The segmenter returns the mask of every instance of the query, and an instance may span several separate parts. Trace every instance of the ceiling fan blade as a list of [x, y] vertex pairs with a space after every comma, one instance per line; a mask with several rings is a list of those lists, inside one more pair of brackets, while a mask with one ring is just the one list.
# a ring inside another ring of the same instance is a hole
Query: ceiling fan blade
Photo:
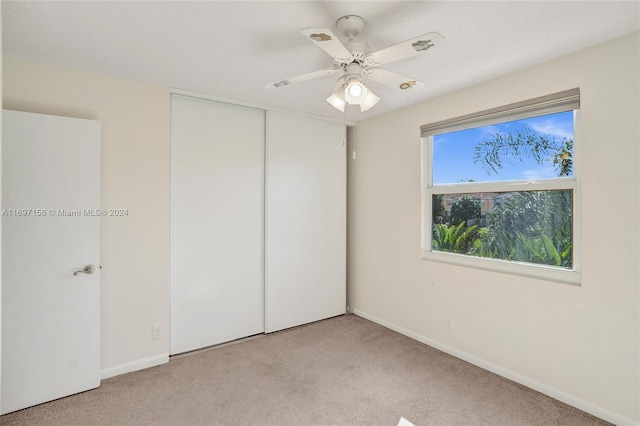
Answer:
[[280, 87], [287, 86], [292, 84], [301, 82], [324, 76], [332, 75], [342, 70], [338, 68], [327, 68], [325, 69], [316, 71], [308, 73], [266, 84], [264, 87], [266, 89], [272, 89]]
[[367, 78], [387, 86], [401, 90], [421, 89], [424, 85], [424, 83], [385, 69], [377, 68], [371, 68], [366, 71], [364, 75]]
[[324, 51], [334, 58], [346, 60], [352, 56], [351, 52], [349, 51], [329, 29], [317, 28], [312, 27], [301, 30], [304, 35], [306, 36]]
[[372, 53], [365, 58], [365, 64], [373, 67], [411, 57], [425, 52], [441, 42], [445, 38], [437, 32], [432, 32], [420, 36]]

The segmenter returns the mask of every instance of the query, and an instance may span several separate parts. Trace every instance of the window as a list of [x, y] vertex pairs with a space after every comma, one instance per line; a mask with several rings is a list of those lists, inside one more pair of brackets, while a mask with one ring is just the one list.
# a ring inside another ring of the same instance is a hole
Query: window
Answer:
[[423, 250], [425, 259], [440, 261], [579, 284], [577, 239], [577, 180], [575, 172], [574, 124], [579, 106], [579, 88], [420, 127], [423, 141]]

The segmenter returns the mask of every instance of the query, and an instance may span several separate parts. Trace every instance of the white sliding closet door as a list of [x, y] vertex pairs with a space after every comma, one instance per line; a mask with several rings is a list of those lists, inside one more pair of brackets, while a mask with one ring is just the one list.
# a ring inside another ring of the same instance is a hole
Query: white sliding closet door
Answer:
[[172, 95], [171, 116], [171, 353], [176, 354], [264, 332], [264, 147], [265, 111], [177, 95]]
[[346, 313], [346, 132], [343, 124], [301, 116], [269, 111], [267, 117], [266, 248], [266, 331], [271, 332]]

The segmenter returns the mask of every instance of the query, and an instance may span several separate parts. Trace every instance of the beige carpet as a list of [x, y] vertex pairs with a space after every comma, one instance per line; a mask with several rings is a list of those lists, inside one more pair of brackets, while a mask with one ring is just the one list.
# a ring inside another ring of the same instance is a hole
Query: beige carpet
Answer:
[[397, 425], [402, 416], [416, 425], [596, 425], [607, 423], [537, 392], [507, 380], [356, 316], [346, 315], [281, 332], [174, 358], [168, 364], [104, 380], [100, 388], [0, 417], [1, 425], [213, 425], [220, 424], [253, 425]]

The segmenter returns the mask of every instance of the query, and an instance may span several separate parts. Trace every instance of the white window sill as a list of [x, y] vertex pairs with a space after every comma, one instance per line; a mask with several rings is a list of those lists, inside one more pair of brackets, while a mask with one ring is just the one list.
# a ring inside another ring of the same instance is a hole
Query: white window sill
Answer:
[[581, 274], [577, 271], [551, 266], [500, 260], [453, 253], [432, 251], [425, 251], [422, 257], [425, 260], [450, 264], [466, 267], [508, 274], [521, 276], [579, 286], [581, 285]]

